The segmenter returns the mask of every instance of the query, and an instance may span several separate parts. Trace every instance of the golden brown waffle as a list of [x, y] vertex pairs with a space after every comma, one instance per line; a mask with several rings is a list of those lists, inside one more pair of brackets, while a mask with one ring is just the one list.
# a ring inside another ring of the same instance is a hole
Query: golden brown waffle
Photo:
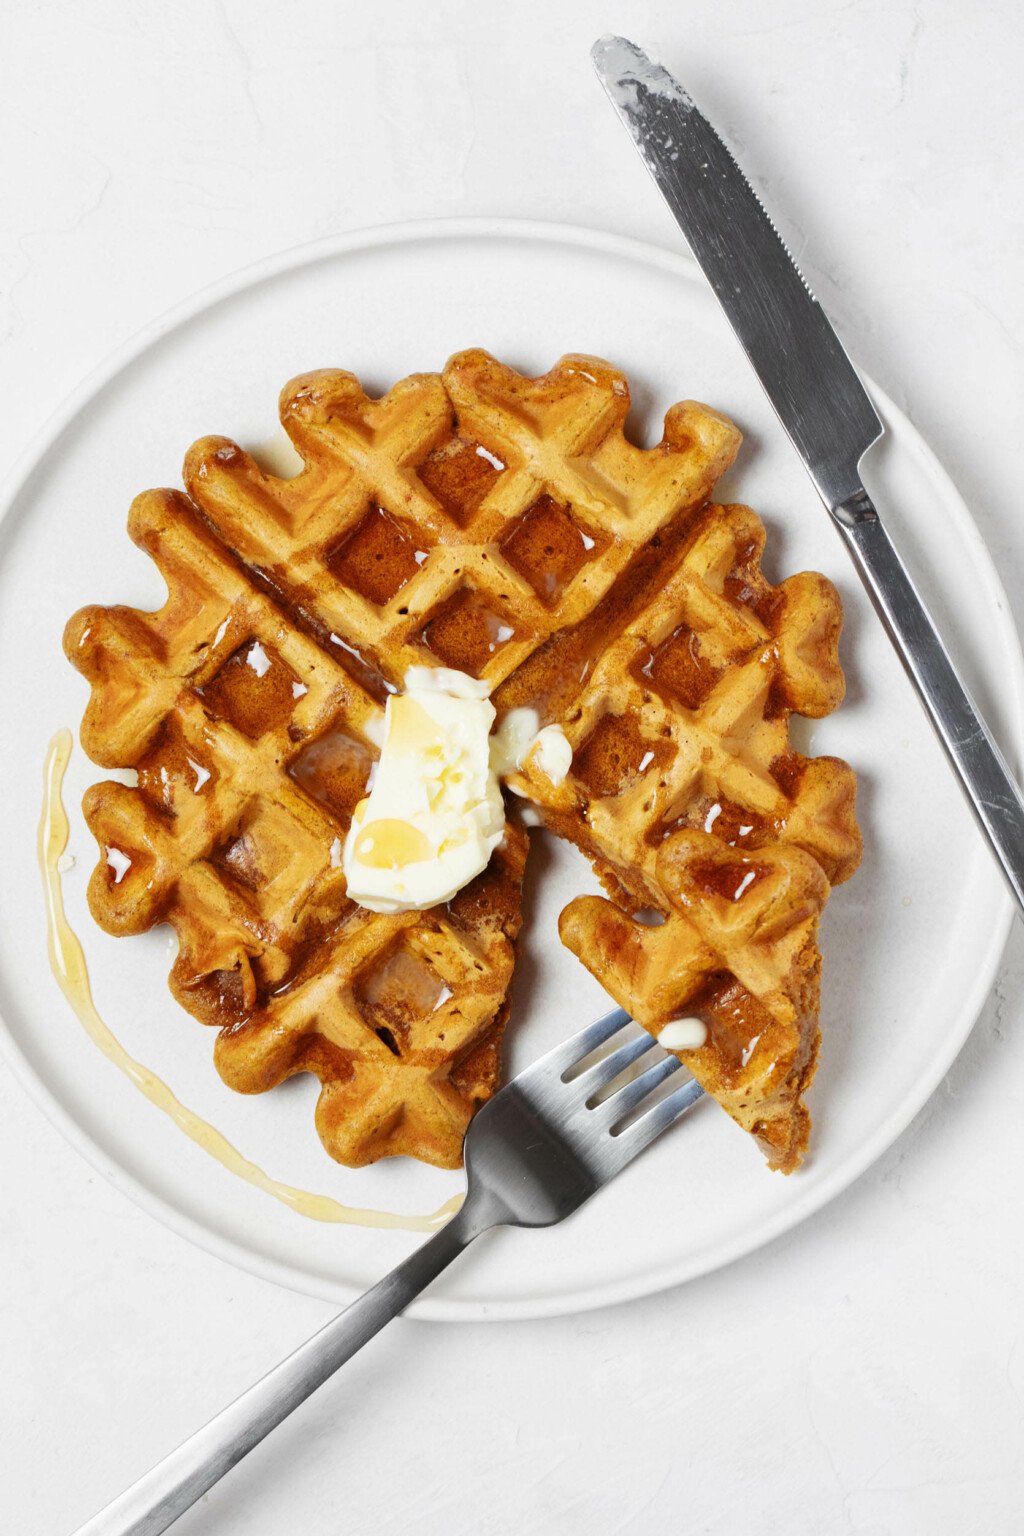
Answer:
[[81, 734], [87, 753], [104, 766], [137, 768], [138, 786], [100, 783], [85, 798], [87, 820], [106, 855], [89, 882], [92, 912], [107, 931], [134, 934], [166, 920], [176, 928], [181, 949], [169, 979], [176, 998], [198, 1018], [221, 1027], [215, 1057], [224, 1079], [243, 1091], [260, 1091], [301, 1070], [321, 1078], [317, 1125], [330, 1153], [350, 1165], [401, 1152], [453, 1166], [472, 1110], [494, 1090], [519, 911], [524, 835], [513, 822], [486, 872], [444, 908], [380, 917], [347, 901], [339, 850], [377, 748], [382, 700], [411, 663], [453, 666], [499, 683], [567, 626], [583, 624], [663, 527], [690, 517], [733, 457], [740, 438], [725, 418], [690, 402], [668, 412], [662, 444], [642, 451], [622, 436], [630, 396], [623, 376], [591, 358], [566, 358], [542, 379], [526, 380], [479, 351], [456, 356], [442, 375], [414, 375], [375, 401], [345, 372], [307, 374], [283, 391], [280, 416], [306, 467], [294, 480], [276, 479], [227, 439], [203, 438], [185, 460], [187, 492], [149, 491], [132, 504], [129, 533], [156, 561], [168, 582], [169, 600], [157, 614], [89, 607], [70, 620], [64, 647], [93, 687]]
[[225, 439], [204, 438], [185, 457], [185, 487], [219, 536], [271, 594], [279, 592], [324, 641], [341, 637], [344, 663], [373, 686], [378, 675], [398, 686], [410, 665], [446, 665], [499, 684], [544, 641], [590, 612], [634, 556], [679, 510], [701, 504], [737, 450], [739, 437], [731, 422], [689, 401], [670, 410], [658, 449], [639, 450], [622, 436], [630, 399], [624, 376], [592, 358], [566, 357], [540, 379], [526, 379], [477, 349], [453, 356], [442, 375], [413, 375], [378, 400], [369, 400], [352, 374], [328, 371], [306, 375], [284, 388], [281, 421], [308, 467], [295, 481], [273, 481], [243, 452]]
[[[703, 1050], [681, 1055], [701, 1081], [748, 1130], [755, 1127], [777, 1167], [797, 1166], [810, 1124], [799, 1097], [814, 1070], [818, 1036], [816, 923], [829, 886], [850, 876], [860, 858], [853, 772], [837, 758], [804, 758], [789, 743], [790, 714], [822, 717], [842, 699], [843, 681], [836, 650], [842, 616], [838, 594], [822, 576], [805, 573], [772, 588], [759, 570], [765, 530], [746, 507], [709, 505], [672, 526], [634, 564], [625, 583], [584, 623], [551, 644], [497, 693], [499, 708], [542, 699], [542, 717], [562, 721], [575, 755], [569, 776], [557, 787], [531, 766], [509, 782], [537, 803], [547, 824], [582, 847], [617, 905], [592, 899], [571, 904], [562, 917], [561, 936], [615, 997], [645, 1025], [655, 1028], [682, 1014], [700, 1016], [710, 1030]], [[745, 857], [776, 872], [770, 887], [761, 876], [739, 894], [728, 947], [716, 941], [722, 902], [684, 876], [700, 848], [702, 858], [730, 870]], [[790, 911], [784, 893], [769, 917], [749, 928], [746, 920], [774, 890], [803, 892]], [[629, 914], [648, 907], [668, 918], [663, 927], [642, 927]], [[798, 964], [778, 937], [794, 923], [802, 935]]]
[[505, 996], [512, 972], [526, 840], [514, 824], [486, 872], [444, 909], [390, 916], [367, 913], [347, 900], [339, 850], [375, 753], [381, 708], [334, 658], [263, 592], [214, 537], [181, 493], [151, 492], [137, 498], [130, 513], [130, 535], [155, 558], [169, 585], [168, 603], [154, 616], [127, 609], [86, 609], [69, 624], [65, 645], [94, 688], [82, 729], [83, 745], [96, 762], [137, 768], [138, 786], [98, 783], [85, 795], [85, 816], [102, 849], [118, 851], [92, 873], [88, 899], [98, 922], [111, 933], [137, 933], [165, 920], [175, 926], [180, 947], [169, 981], [176, 998], [199, 1019], [222, 1027], [215, 1058], [225, 1081], [245, 1092], [260, 1091], [299, 1071], [314, 1071], [322, 1082], [317, 1125], [331, 1155], [354, 1165], [402, 1152], [447, 1166], [457, 1165], [470, 1114], [496, 1087]]
[[663, 922], [653, 927], [599, 897], [581, 898], [566, 908], [559, 923], [562, 940], [598, 975], [609, 993], [639, 1021], [656, 1032], [666, 1021], [684, 1016], [699, 1018], [709, 1030], [703, 1047], [676, 1053], [740, 1126], [757, 1137], [772, 1166], [790, 1172], [799, 1164], [807, 1143], [811, 1120], [801, 1098], [814, 1073], [817, 1060], [820, 962], [815, 935], [830, 887], [818, 863], [803, 851], [779, 843], [746, 853], [703, 831], [679, 831], [667, 837], [655, 860], [660, 889], [670, 906]]

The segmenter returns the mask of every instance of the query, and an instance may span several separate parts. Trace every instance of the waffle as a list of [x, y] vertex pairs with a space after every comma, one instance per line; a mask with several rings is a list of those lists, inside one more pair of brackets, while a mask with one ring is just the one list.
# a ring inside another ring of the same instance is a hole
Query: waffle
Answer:
[[776, 843], [749, 854], [701, 831], [684, 830], [670, 835], [660, 847], [655, 865], [669, 912], [655, 926], [598, 897], [582, 898], [569, 905], [559, 922], [561, 939], [592, 969], [612, 996], [639, 1021], [656, 1031], [666, 1021], [684, 1016], [697, 1017], [709, 1028], [703, 1047], [675, 1053], [743, 1129], [755, 1136], [772, 1166], [789, 1172], [798, 1166], [807, 1144], [811, 1121], [801, 1098], [815, 1071], [819, 1042], [820, 957], [815, 936], [830, 886], [817, 861], [799, 849]]
[[679, 1056], [739, 1124], [758, 1135], [773, 1165], [791, 1172], [806, 1148], [810, 1120], [800, 1098], [814, 1071], [818, 1044], [817, 921], [830, 886], [852, 875], [860, 857], [853, 772], [837, 758], [807, 758], [792, 749], [790, 715], [821, 717], [841, 702], [844, 684], [836, 653], [842, 605], [824, 577], [804, 572], [773, 588], [759, 569], [765, 529], [748, 507], [707, 505], [672, 525], [632, 566], [627, 579], [587, 621], [546, 647], [497, 693], [499, 709], [542, 699], [542, 717], [562, 720], [574, 753], [570, 775], [557, 787], [529, 766], [509, 783], [536, 803], [545, 822], [589, 856], [612, 900], [583, 899], [568, 906], [559, 925], [563, 940], [637, 1021], [654, 1030], [679, 1015], [697, 1015], [709, 1028], [707, 1045]]
[[622, 435], [630, 398], [624, 377], [592, 358], [566, 358], [541, 379], [525, 379], [477, 350], [455, 356], [442, 375], [414, 375], [373, 401], [349, 373], [321, 372], [297, 378], [282, 392], [281, 420], [306, 467], [291, 481], [273, 477], [228, 439], [203, 438], [185, 458], [185, 490], [145, 492], [132, 503], [128, 531], [164, 573], [170, 595], [157, 614], [97, 606], [77, 613], [65, 631], [65, 651], [92, 686], [81, 741], [98, 764], [137, 770], [137, 785], [104, 782], [88, 790], [84, 812], [104, 855], [91, 878], [88, 899], [98, 923], [118, 935], [170, 922], [180, 942], [169, 985], [186, 1010], [219, 1029], [214, 1058], [225, 1081], [243, 1092], [260, 1092], [301, 1071], [321, 1079], [316, 1125], [331, 1156], [354, 1166], [402, 1153], [454, 1167], [471, 1113], [495, 1088], [518, 927], [525, 838], [514, 817], [486, 872], [442, 908], [393, 916], [372, 914], [348, 901], [339, 852], [380, 741], [381, 705], [411, 664], [455, 667], [500, 685], [607, 603], [663, 528], [694, 515], [735, 453], [740, 436], [726, 419], [690, 401], [669, 411], [661, 444], [643, 451]]

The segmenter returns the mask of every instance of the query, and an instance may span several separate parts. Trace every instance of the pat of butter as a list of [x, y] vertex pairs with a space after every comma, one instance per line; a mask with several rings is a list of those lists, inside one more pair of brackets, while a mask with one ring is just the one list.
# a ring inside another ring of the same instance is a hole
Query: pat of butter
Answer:
[[497, 774], [504, 777], [530, 763], [556, 786], [564, 781], [572, 761], [572, 748], [560, 725], [553, 724], [540, 728], [539, 716], [533, 708], [521, 707], [509, 711], [492, 740], [491, 747], [492, 763]]
[[382, 749], [369, 796], [358, 803], [342, 852], [349, 897], [371, 910], [386, 913], [429, 908], [450, 899], [484, 869], [504, 833], [504, 808], [498, 778], [490, 762], [489, 734], [496, 712], [486, 697], [486, 685], [444, 669], [412, 668], [406, 678], [406, 692], [387, 698]]
[[698, 1049], [706, 1043], [708, 1032], [707, 1027], [703, 1021], [695, 1017], [685, 1017], [666, 1024], [657, 1035], [657, 1043], [667, 1050], [676, 1051]]

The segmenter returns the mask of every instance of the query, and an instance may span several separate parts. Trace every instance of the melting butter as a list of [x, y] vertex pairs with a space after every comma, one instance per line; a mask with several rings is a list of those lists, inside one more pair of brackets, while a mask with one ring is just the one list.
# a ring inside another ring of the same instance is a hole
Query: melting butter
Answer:
[[572, 748], [560, 724], [550, 724], [541, 728], [538, 712], [530, 707], [520, 707], [508, 711], [492, 739], [491, 750], [492, 765], [499, 776], [507, 776], [527, 766], [533, 766], [556, 786], [564, 781], [572, 762]]
[[431, 675], [432, 669], [412, 668], [406, 676], [404, 693], [391, 695], [386, 704], [384, 741], [368, 796], [357, 804], [344, 846], [343, 861], [349, 897], [371, 910], [383, 913], [422, 910], [446, 902], [485, 869], [505, 830], [504, 806], [498, 779], [490, 760], [489, 734], [496, 714], [486, 695], [488, 685], [446, 668], [440, 678]]
[[657, 1035], [657, 1043], [667, 1050], [676, 1051], [698, 1049], [706, 1043], [709, 1030], [703, 1021], [695, 1017], [686, 1017], [672, 1021], [664, 1026]]

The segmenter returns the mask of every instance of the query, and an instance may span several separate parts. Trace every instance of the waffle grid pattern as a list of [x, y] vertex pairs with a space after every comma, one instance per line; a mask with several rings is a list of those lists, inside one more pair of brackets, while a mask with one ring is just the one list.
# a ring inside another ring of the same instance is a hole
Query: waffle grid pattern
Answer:
[[158, 614], [90, 607], [69, 622], [64, 646], [93, 687], [81, 739], [97, 763], [137, 769], [138, 785], [99, 783], [86, 795], [85, 814], [105, 856], [92, 875], [89, 901], [100, 924], [118, 934], [172, 922], [180, 941], [170, 987], [188, 1011], [219, 1029], [215, 1060], [226, 1081], [245, 1092], [262, 1091], [300, 1070], [321, 1078], [317, 1126], [331, 1155], [354, 1166], [399, 1152], [454, 1166], [471, 1112], [494, 1090], [518, 929], [525, 836], [514, 819], [488, 870], [445, 907], [387, 918], [356, 908], [346, 897], [339, 850], [380, 740], [381, 702], [411, 664], [457, 666], [500, 684], [570, 624], [586, 621], [659, 528], [693, 514], [735, 452], [739, 434], [725, 419], [691, 402], [672, 409], [659, 447], [638, 450], [621, 432], [630, 401], [624, 378], [594, 359], [567, 358], [541, 379], [527, 380], [477, 351], [456, 356], [442, 375], [416, 375], [372, 401], [347, 373], [307, 374], [282, 392], [281, 418], [306, 467], [291, 481], [270, 476], [228, 440], [203, 438], [185, 459], [187, 492], [146, 492], [133, 503], [128, 531], [165, 574], [170, 596]]
[[[618, 612], [601, 613], [543, 658], [547, 671], [578, 680], [558, 694], [558, 709], [574, 752], [572, 770], [556, 787], [529, 765], [510, 784], [537, 804], [551, 829], [575, 842], [594, 863], [612, 899], [586, 898], [570, 904], [560, 919], [561, 937], [620, 1003], [652, 1030], [683, 1014], [697, 1014], [710, 1030], [706, 1047], [680, 1054], [702, 1083], [765, 1148], [773, 1165], [790, 1171], [804, 1154], [810, 1122], [800, 1100], [817, 1062], [820, 959], [816, 928], [831, 884], [849, 878], [861, 857], [853, 772], [837, 758], [807, 758], [791, 748], [790, 715], [822, 717], [844, 696], [837, 646], [842, 614], [838, 595], [826, 578], [807, 572], [772, 587], [759, 569], [765, 529], [747, 507], [707, 505], [661, 548]], [[541, 676], [514, 680], [524, 694], [543, 685]]]

